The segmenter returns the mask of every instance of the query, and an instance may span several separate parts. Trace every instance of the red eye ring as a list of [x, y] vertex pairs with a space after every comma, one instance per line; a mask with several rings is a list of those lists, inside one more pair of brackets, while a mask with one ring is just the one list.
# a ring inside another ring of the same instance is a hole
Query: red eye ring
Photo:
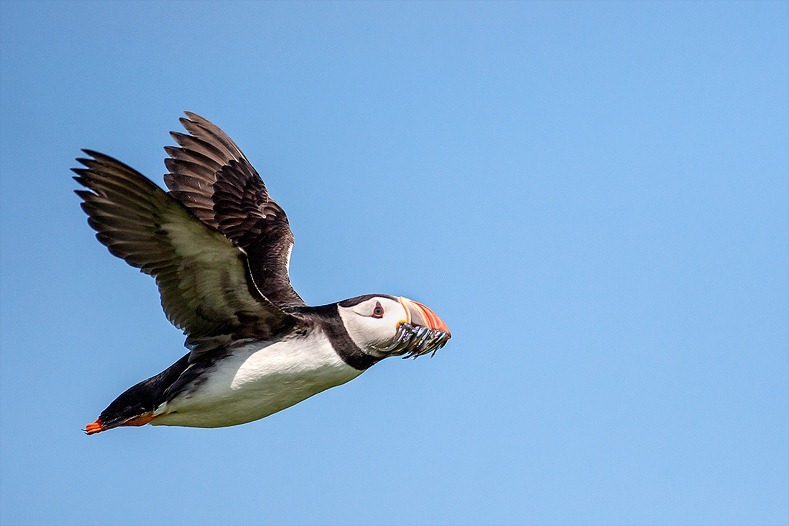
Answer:
[[380, 302], [377, 302], [375, 308], [373, 309], [372, 316], [374, 318], [382, 318], [384, 315], [384, 310]]

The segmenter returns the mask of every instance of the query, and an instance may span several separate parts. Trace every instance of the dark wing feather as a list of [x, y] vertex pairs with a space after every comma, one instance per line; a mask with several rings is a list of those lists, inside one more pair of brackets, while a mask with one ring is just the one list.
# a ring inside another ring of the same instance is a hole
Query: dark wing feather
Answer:
[[201, 221], [222, 233], [247, 254], [250, 271], [258, 288], [265, 297], [281, 308], [301, 307], [306, 305], [291, 286], [288, 270], [290, 255], [294, 240], [285, 212], [269, 195], [260, 176], [233, 141], [213, 123], [193, 113], [186, 112], [187, 118], [182, 118], [181, 122], [190, 135], [174, 132], [170, 133], [180, 147], [166, 147], [169, 158], [164, 161], [170, 173], [165, 175], [165, 181], [172, 195], [191, 210]]
[[161, 295], [162, 305], [169, 320], [187, 335], [186, 343], [196, 355], [244, 338], [267, 339], [298, 324], [298, 320], [275, 306], [259, 292], [249, 278], [246, 255], [221, 234], [202, 223], [183, 205], [140, 173], [114, 159], [96, 152], [84, 150], [93, 159], [77, 159], [86, 168], [75, 168], [75, 180], [88, 189], [75, 192], [83, 199], [82, 208], [87, 213], [90, 226], [97, 231], [97, 237], [114, 255], [155, 278]]

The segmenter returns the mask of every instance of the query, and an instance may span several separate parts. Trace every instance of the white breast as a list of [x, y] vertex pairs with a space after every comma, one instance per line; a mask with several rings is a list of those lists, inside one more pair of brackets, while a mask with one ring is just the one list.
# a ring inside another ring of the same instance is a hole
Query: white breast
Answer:
[[291, 406], [315, 394], [353, 379], [363, 372], [346, 365], [333, 349], [329, 341], [321, 331], [317, 330], [302, 338], [273, 342], [258, 342], [237, 348], [228, 356], [219, 361], [196, 382], [173, 400], [157, 408], [152, 425], [171, 425], [195, 427], [219, 427], [241, 424], [259, 419]]

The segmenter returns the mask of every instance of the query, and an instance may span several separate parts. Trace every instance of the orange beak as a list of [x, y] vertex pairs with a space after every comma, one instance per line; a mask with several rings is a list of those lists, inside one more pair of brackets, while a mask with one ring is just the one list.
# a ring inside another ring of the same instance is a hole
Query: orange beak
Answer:
[[443, 332], [450, 336], [452, 336], [448, 327], [431, 309], [422, 304], [404, 297], [400, 297], [399, 300], [406, 312], [407, 318], [404, 322], [416, 326], [425, 327], [429, 329]]

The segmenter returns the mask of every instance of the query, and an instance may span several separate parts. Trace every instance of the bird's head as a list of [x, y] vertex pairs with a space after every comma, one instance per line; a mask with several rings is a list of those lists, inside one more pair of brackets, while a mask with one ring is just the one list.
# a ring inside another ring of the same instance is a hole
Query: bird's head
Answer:
[[344, 325], [350, 337], [357, 346], [365, 352], [377, 358], [393, 356], [415, 357], [435, 352], [446, 344], [452, 335], [446, 324], [428, 307], [407, 298], [384, 295], [366, 295], [346, 300], [338, 304], [338, 309]]

